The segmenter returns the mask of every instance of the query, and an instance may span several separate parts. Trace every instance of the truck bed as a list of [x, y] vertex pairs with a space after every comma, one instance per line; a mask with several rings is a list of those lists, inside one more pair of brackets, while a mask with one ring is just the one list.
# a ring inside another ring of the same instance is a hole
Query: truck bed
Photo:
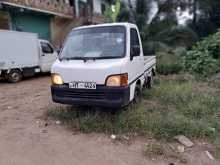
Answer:
[[144, 70], [146, 71], [155, 66], [156, 64], [156, 56], [144, 56]]

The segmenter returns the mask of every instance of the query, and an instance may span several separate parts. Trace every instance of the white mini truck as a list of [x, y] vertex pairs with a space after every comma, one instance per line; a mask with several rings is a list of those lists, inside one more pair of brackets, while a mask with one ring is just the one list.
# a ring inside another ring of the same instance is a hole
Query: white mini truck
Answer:
[[156, 60], [155, 56], [144, 56], [142, 46], [140, 35], [136, 25], [128, 23], [115, 23], [111, 24], [107, 24], [87, 26], [79, 27], [72, 30], [68, 36], [60, 53], [59, 57], [52, 67], [52, 84], [51, 89], [53, 101], [57, 103], [74, 105], [89, 106], [96, 106], [114, 108], [119, 108], [128, 105], [130, 102], [138, 100], [144, 87], [151, 84], [151, 81], [156, 69]]
[[56, 61], [57, 57], [57, 52], [53, 48], [49, 41], [39, 39], [37, 34], [32, 33], [12, 31], [4, 30], [0, 30], [0, 77], [7, 80], [12, 83], [15, 83], [19, 81], [24, 77], [34, 76], [37, 73], [41, 72], [45, 73], [46, 72], [50, 72], [52, 64]]

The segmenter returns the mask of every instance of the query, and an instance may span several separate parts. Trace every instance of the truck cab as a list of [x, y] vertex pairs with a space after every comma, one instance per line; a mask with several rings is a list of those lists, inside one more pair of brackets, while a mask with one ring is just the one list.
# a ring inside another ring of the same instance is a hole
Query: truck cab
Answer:
[[58, 54], [54, 49], [50, 42], [49, 41], [40, 39], [39, 42], [40, 59], [39, 63], [40, 61], [39, 67], [41, 72], [50, 72], [52, 64], [53, 64], [55, 60], [56, 61]]
[[155, 67], [156, 61], [155, 57], [144, 57], [140, 35], [136, 25], [128, 23], [114, 23], [112, 24], [108, 24], [85, 26], [73, 29], [68, 36], [59, 56], [59, 59], [53, 64], [51, 72], [52, 74], [52, 84], [51, 89], [53, 101], [57, 103], [74, 105], [95, 106], [117, 108], [125, 106], [135, 99], [141, 93], [143, 88], [146, 84], [150, 77], [152, 77]]

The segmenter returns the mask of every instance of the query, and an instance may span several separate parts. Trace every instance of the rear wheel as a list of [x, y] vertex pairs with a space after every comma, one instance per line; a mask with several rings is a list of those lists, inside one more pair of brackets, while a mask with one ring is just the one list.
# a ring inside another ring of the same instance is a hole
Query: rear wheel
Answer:
[[141, 86], [140, 85], [136, 85], [134, 96], [134, 102], [133, 100], [134, 104], [139, 104], [142, 100], [142, 95]]
[[152, 86], [153, 84], [153, 77], [152, 76], [147, 78], [147, 82], [146, 86], [149, 90]]
[[20, 70], [11, 70], [8, 75], [7, 78], [10, 83], [16, 83], [20, 81], [21, 81], [22, 77], [22, 74]]
[[147, 77], [147, 82], [146, 87], [150, 89], [153, 85], [154, 81], [155, 72], [153, 71], [152, 70], [151, 76]]

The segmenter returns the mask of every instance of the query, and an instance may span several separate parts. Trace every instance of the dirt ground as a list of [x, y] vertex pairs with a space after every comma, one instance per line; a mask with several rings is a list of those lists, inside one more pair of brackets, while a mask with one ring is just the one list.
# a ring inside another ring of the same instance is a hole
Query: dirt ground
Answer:
[[[175, 165], [182, 164], [176, 160], [159, 158], [154, 158], [143, 155], [143, 146], [147, 143], [148, 139], [136, 139], [131, 145], [123, 144], [118, 142], [116, 143], [111, 140], [109, 136], [101, 134], [87, 134], [75, 133], [61, 125], [57, 125], [54, 120], [50, 120], [48, 126], [44, 126], [40, 124], [44, 120], [43, 117], [48, 108], [59, 105], [52, 103], [50, 95], [50, 78], [46, 76], [28, 79], [16, 84], [10, 84], [0, 81], [0, 165], [40, 165], [68, 165], [72, 164], [83, 165], [89, 165], [93, 164], [100, 165], [111, 165], [115, 164], [120, 165], [168, 165], [173, 162]], [[210, 160], [205, 153], [207, 146], [199, 142], [195, 147], [187, 150], [184, 154], [189, 165], [219, 165], [220, 163], [215, 160]]]

